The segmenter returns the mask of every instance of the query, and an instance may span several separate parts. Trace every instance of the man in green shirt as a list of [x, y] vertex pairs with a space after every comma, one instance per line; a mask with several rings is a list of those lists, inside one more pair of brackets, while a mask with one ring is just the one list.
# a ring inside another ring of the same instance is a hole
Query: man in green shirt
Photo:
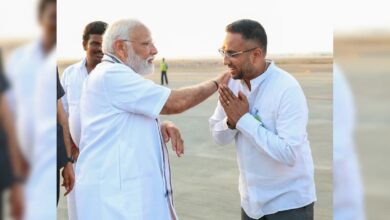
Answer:
[[161, 76], [161, 85], [164, 85], [164, 79], [165, 77], [165, 81], [168, 86], [168, 82], [167, 73], [168, 65], [165, 61], [165, 58], [162, 58], [162, 60], [160, 64]]

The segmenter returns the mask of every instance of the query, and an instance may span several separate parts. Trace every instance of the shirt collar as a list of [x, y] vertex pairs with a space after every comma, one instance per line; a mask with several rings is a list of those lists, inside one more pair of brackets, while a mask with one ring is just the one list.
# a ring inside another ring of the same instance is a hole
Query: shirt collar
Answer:
[[[268, 60], [268, 58], [266, 61], [269, 65], [266, 71], [261, 74], [257, 77], [251, 80], [250, 81], [251, 87], [251, 91], [253, 91], [269, 76], [272, 71], [272, 70], [274, 67], [274, 62], [272, 60]], [[242, 83], [246, 85], [243, 79], [242, 82]]]
[[119, 58], [114, 55], [110, 53], [105, 53], [103, 57], [102, 62], [105, 61], [106, 61], [114, 63], [120, 63], [125, 65], [126, 64], [122, 62]]
[[86, 65], [86, 57], [84, 57], [80, 62], [79, 60], [78, 66], [80, 70], [84, 67], [86, 67], [85, 63]]
[[43, 44], [43, 39], [39, 38], [36, 42], [33, 43], [33, 49], [34, 55], [39, 57], [42, 60], [46, 58], [46, 54], [44, 53]]
[[127, 65], [114, 55], [110, 53], [105, 53], [105, 55], [103, 57], [102, 62], [106, 61], [107, 62], [113, 63], [117, 63], [125, 65], [125, 66], [133, 71], [133, 72], [139, 74], [132, 69], [132, 68]]
[[79, 71], [82, 73], [86, 73], [84, 74], [88, 75], [88, 71], [86, 65], [87, 58], [85, 56], [79, 63], [79, 67], [78, 65]]

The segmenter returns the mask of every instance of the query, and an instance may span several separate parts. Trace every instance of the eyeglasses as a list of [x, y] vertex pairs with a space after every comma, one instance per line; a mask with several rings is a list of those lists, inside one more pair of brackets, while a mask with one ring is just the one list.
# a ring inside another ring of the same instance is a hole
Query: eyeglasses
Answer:
[[237, 52], [231, 51], [226, 51], [221, 48], [222, 49], [218, 49], [219, 52], [224, 58], [225, 56], [230, 58], [235, 57], [241, 54], [257, 49], [259, 47], [254, 47], [256, 48], [252, 48], [247, 50]]
[[126, 42], [134, 43], [138, 43], [145, 47], [150, 48], [153, 44], [154, 46], [154, 42], [150, 41], [149, 43], [149, 41], [145, 42], [141, 42], [135, 41], [124, 39], [119, 39]]

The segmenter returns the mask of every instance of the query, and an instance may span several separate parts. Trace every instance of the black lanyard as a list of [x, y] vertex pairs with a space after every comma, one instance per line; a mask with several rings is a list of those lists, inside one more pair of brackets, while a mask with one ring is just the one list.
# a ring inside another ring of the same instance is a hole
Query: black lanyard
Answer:
[[104, 54], [107, 56], [111, 58], [112, 60], [104, 58], [104, 59], [101, 60], [104, 61], [112, 63], [119, 63], [123, 64], [123, 62], [122, 62], [117, 58], [113, 55], [106, 53], [108, 54]]

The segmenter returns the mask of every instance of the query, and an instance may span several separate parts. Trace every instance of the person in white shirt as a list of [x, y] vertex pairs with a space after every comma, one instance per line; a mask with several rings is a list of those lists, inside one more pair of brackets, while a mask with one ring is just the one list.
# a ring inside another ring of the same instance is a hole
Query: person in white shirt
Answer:
[[227, 86], [221, 86], [219, 90], [220, 96], [215, 112], [209, 120], [212, 137], [218, 145], [225, 145], [235, 141], [239, 171], [239, 189], [241, 200], [241, 206], [242, 220], [253, 219], [259, 219], [278, 220], [282, 219], [295, 220], [304, 220], [313, 219], [313, 204], [316, 199], [313, 162], [306, 129], [308, 118], [308, 110], [305, 96], [298, 82], [289, 74], [276, 66], [274, 62], [265, 59], [267, 48], [267, 37], [264, 28], [256, 21], [245, 19], [230, 23], [226, 28], [226, 36], [220, 52], [224, 58], [224, 64], [228, 66], [232, 76]]
[[351, 90], [350, 86], [344, 73], [340, 66], [334, 63], [333, 68], [333, 167], [338, 169], [333, 169], [333, 220], [365, 220], [366, 216], [364, 206], [364, 193], [361, 174], [359, 166], [358, 155], [356, 151], [354, 136], [356, 119], [355, 118], [356, 113], [353, 94]]
[[41, 68], [37, 77], [37, 84], [34, 94], [34, 109], [30, 109], [33, 115], [34, 135], [34, 146], [31, 155], [33, 162], [30, 167], [30, 172], [26, 182], [26, 195], [25, 214], [22, 219], [28, 220], [45, 219], [56, 219], [56, 187], [57, 183], [56, 174], [57, 150], [56, 145], [57, 141], [56, 128], [57, 121], [56, 112], [56, 65], [57, 57], [55, 48], [50, 52]]
[[173, 90], [156, 84], [150, 80], [144, 79], [144, 75], [152, 73], [154, 69], [153, 60], [157, 53], [149, 29], [139, 21], [131, 19], [124, 19], [110, 24], [103, 38], [103, 51], [105, 55], [102, 61], [96, 67], [85, 81], [80, 103], [81, 125], [80, 153], [76, 166], [76, 180], [75, 193], [78, 219], [100, 219], [163, 220], [178, 219], [174, 208], [168, 154], [165, 144], [171, 138], [172, 146], [178, 156], [184, 154], [183, 142], [177, 128], [170, 123], [166, 124], [161, 124], [158, 119], [160, 114], [175, 114], [180, 113], [200, 103], [217, 91], [219, 85], [225, 83], [230, 78], [230, 73], [225, 73], [214, 79], [189, 87]]
[[[51, 111], [54, 103], [50, 101], [51, 94], [54, 94], [55, 88], [51, 87], [51, 80], [50, 73], [54, 78], [55, 66], [56, 24], [56, 0], [39, 0], [37, 3], [37, 15], [40, 31], [40, 37], [32, 42], [17, 49], [13, 52], [8, 60], [6, 67], [6, 73], [10, 84], [10, 88], [6, 94], [7, 101], [11, 111], [9, 116], [15, 123], [15, 127], [18, 145], [17, 154], [18, 162], [21, 176], [16, 177], [17, 181], [26, 180], [22, 184], [21, 190], [24, 198], [23, 203], [18, 203], [18, 207], [14, 207], [15, 203], [11, 201], [11, 208], [13, 217], [19, 219], [50, 219], [55, 218], [55, 186], [56, 181], [55, 176], [56, 169], [55, 144], [55, 127], [51, 127], [55, 122], [55, 111]], [[54, 71], [52, 72], [51, 66], [54, 62]], [[43, 117], [43, 110], [47, 110], [45, 115]], [[42, 97], [43, 91], [47, 92]]]
[[46, 61], [47, 56], [53, 49], [56, 43], [56, 0], [39, 0], [37, 13], [40, 26], [41, 35], [38, 39], [29, 44], [16, 49], [9, 58], [6, 67], [6, 73], [12, 88], [6, 94], [10, 107], [15, 119], [18, 138], [20, 144], [21, 152], [28, 165], [32, 162], [31, 158], [34, 140], [33, 141], [34, 131], [33, 118], [31, 115], [31, 110], [35, 103], [33, 97], [39, 72]]
[[69, 125], [72, 138], [76, 147], [79, 145], [81, 132], [80, 127], [80, 111], [79, 107], [82, 88], [84, 81], [90, 73], [101, 61], [103, 57], [102, 47], [103, 35], [107, 27], [107, 23], [100, 21], [95, 21], [88, 24], [84, 29], [82, 44], [87, 56], [80, 61], [66, 68], [61, 77], [61, 84], [64, 89], [65, 93], [61, 101], [62, 101], [65, 110], [69, 117]]
[[[86, 25], [83, 32], [82, 43], [84, 51], [85, 49], [86, 56], [80, 61], [66, 68], [63, 73], [61, 79], [61, 84], [64, 89], [65, 94], [61, 99], [64, 109], [68, 116], [68, 121], [70, 133], [74, 144], [72, 148], [72, 156], [71, 161], [76, 161], [79, 153], [78, 147], [80, 140], [81, 133], [80, 116], [80, 100], [83, 84], [85, 80], [91, 72], [101, 61], [103, 57], [102, 47], [103, 35], [107, 27], [107, 23], [100, 21], [95, 21]], [[74, 191], [72, 191], [71, 183], [64, 178], [64, 185], [67, 189], [65, 195], [67, 195], [68, 215], [70, 220], [77, 219], [76, 209], [75, 204]], [[73, 170], [68, 169], [64, 169], [62, 173], [63, 177], [73, 174]]]

